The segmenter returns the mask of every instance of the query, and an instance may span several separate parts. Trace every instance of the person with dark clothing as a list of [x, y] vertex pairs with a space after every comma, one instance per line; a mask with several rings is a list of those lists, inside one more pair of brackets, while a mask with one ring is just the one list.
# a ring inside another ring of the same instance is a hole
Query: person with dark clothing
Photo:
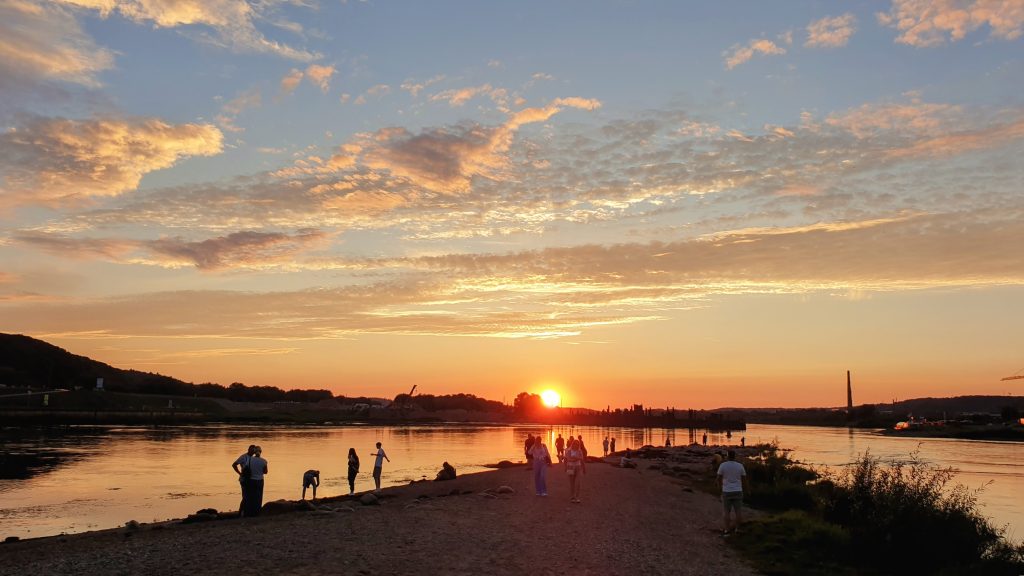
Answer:
[[238, 457], [231, 465], [233, 469], [238, 475], [242, 496], [239, 508], [239, 515], [244, 517], [246, 497], [249, 491], [249, 481], [251, 477], [249, 465], [250, 461], [256, 449], [256, 445], [250, 445], [246, 453]]
[[350, 448], [348, 454], [348, 482], [350, 489], [350, 495], [354, 494], [355, 479], [359, 471], [360, 463], [359, 458], [356, 452], [355, 448]]

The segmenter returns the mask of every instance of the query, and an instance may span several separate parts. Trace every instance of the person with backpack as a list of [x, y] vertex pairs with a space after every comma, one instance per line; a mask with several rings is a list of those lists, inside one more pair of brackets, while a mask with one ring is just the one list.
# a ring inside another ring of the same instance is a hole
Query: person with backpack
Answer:
[[239, 456], [232, 464], [232, 469], [236, 472], [241, 488], [242, 497], [239, 508], [239, 516], [245, 516], [245, 505], [249, 490], [251, 476], [250, 461], [256, 450], [256, 445], [249, 445], [247, 452]]

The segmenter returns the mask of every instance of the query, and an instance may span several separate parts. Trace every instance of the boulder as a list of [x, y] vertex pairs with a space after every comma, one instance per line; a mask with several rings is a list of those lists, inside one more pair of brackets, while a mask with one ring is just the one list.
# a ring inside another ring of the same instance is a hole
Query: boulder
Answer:
[[265, 515], [273, 515], [291, 512], [304, 508], [300, 508], [300, 504], [287, 500], [281, 499], [274, 501], [268, 502], [264, 504], [261, 513]]
[[202, 511], [194, 514], [189, 515], [180, 522], [186, 524], [193, 523], [210, 521], [219, 519], [217, 514], [210, 514]]
[[379, 499], [372, 493], [365, 493], [359, 498], [360, 503], [364, 506], [368, 506], [379, 505], [380, 503]]
[[513, 488], [509, 486], [505, 485], [504, 485], [497, 487], [497, 493], [500, 494], [514, 494], [515, 492]]

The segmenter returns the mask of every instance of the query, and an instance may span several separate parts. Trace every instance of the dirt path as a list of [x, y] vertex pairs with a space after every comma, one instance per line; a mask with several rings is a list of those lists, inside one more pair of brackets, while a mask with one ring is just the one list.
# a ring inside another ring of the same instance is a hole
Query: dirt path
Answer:
[[[356, 499], [331, 499], [320, 503], [336, 511], [297, 512], [251, 519], [154, 526], [48, 538], [0, 545], [0, 574], [183, 574], [188, 576], [234, 572], [254, 574], [334, 574], [387, 575], [391, 574], [602, 575], [668, 574], [743, 575], [755, 573], [735, 557], [719, 535], [720, 505], [712, 495], [687, 490], [687, 482], [648, 467], [664, 461], [641, 459], [639, 469], [623, 469], [604, 464], [590, 464], [584, 479], [582, 504], [569, 503], [568, 483], [560, 465], [549, 469], [549, 497], [534, 496], [532, 473], [520, 467], [464, 476], [450, 482], [427, 482], [384, 490], [379, 506], [361, 506]], [[679, 463], [683, 448], [672, 453], [677, 465], [703, 474], [706, 465]], [[505, 485], [513, 488], [514, 494], [487, 495], [483, 491]]]

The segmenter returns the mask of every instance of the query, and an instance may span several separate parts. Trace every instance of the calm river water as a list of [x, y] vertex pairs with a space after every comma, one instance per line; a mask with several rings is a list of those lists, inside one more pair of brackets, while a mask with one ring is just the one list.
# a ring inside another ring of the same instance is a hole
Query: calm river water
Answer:
[[[269, 427], [223, 426], [181, 427], [78, 427], [62, 433], [6, 430], [0, 436], [0, 536], [34, 537], [116, 527], [130, 520], [149, 522], [181, 517], [203, 508], [237, 509], [239, 498], [238, 482], [229, 465], [251, 442], [261, 445], [269, 466], [264, 501], [300, 498], [302, 472], [312, 468], [321, 470], [320, 497], [347, 493], [345, 456], [350, 446], [358, 450], [362, 463], [356, 491], [372, 490], [373, 445], [380, 441], [392, 462], [384, 465], [383, 485], [390, 486], [424, 478], [432, 479], [446, 459], [461, 473], [480, 471], [486, 463], [522, 459], [522, 446], [527, 434], [582, 435], [591, 453], [599, 453], [603, 436], [615, 436], [618, 450], [650, 444], [663, 445], [668, 437], [675, 446], [695, 440], [686, 430], [574, 427], [453, 425], [405, 427], [352, 426], [326, 427]], [[915, 449], [925, 461], [959, 470], [956, 481], [972, 488], [987, 485], [980, 498], [985, 513], [998, 525], [1009, 525], [1009, 536], [1016, 542], [1024, 537], [1024, 444], [950, 440], [892, 438], [867, 431], [836, 428], [753, 425], [727, 442], [724, 435], [710, 434], [709, 444], [737, 443], [744, 434], [748, 444], [777, 440], [781, 447], [793, 449], [793, 458], [809, 464], [835, 466], [851, 462], [866, 450], [885, 459], [906, 459]]]

